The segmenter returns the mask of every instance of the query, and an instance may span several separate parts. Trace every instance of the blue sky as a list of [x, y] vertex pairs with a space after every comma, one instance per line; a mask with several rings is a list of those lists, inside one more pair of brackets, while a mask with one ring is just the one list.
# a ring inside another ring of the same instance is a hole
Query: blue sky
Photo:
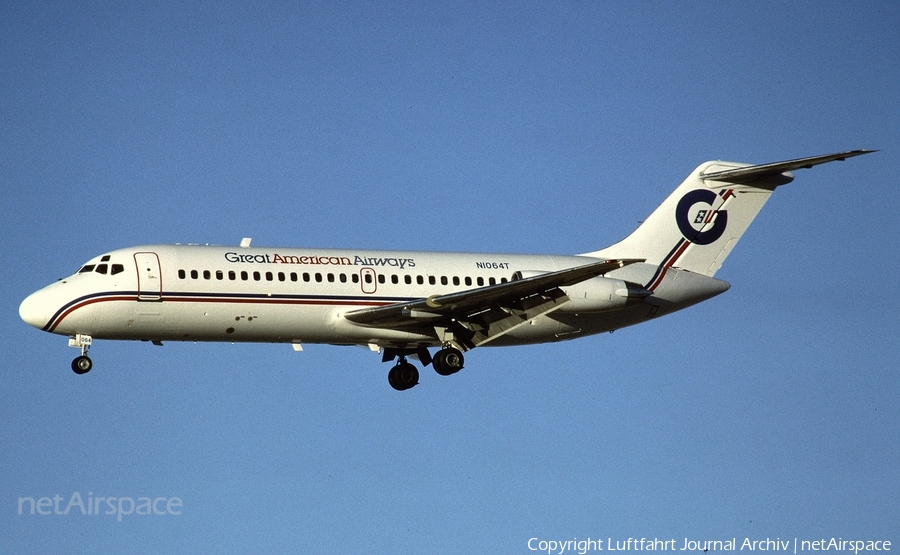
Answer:
[[[897, 323], [897, 154], [900, 150], [900, 11], [893, 2], [573, 3], [388, 3], [8, 2], [0, 6], [0, 196], [2, 201], [4, 385], [0, 390], [0, 550], [7, 552], [163, 552], [530, 553], [527, 540], [648, 537], [670, 539], [862, 539], [899, 541], [900, 466]], [[573, 254], [596, 250], [625, 236], [698, 164], [710, 158], [761, 163], [858, 148], [881, 149], [876, 154], [797, 172], [795, 183], [778, 190], [717, 275], [733, 284], [725, 295], [651, 323], [569, 343], [470, 352], [465, 370], [447, 379], [425, 371], [419, 386], [401, 395], [389, 388], [381, 358], [363, 349], [310, 345], [300, 354], [283, 345], [96, 343], [91, 373], [75, 376], [65, 338], [39, 332], [18, 320], [19, 301], [103, 251], [142, 243], [234, 243], [251, 236], [255, 245]], [[141, 516], [18, 515], [19, 497], [70, 496], [180, 498], [182, 514]]]

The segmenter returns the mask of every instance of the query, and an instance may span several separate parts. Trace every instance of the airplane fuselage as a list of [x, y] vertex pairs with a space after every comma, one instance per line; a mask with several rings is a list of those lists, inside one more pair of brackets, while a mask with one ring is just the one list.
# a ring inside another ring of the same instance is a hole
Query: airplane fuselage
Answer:
[[[23, 302], [22, 317], [39, 329], [62, 335], [85, 334], [97, 339], [312, 343], [367, 345], [386, 347], [412, 345], [438, 346], [442, 343], [434, 334], [361, 326], [342, 317], [349, 310], [400, 303], [420, 298], [493, 286], [520, 277], [581, 266], [597, 259], [579, 256], [372, 251], [172, 245], [149, 245], [113, 251], [88, 261], [78, 272], [39, 291]], [[719, 293], [728, 288], [722, 281], [697, 275], [691, 277], [709, 290], [671, 299], [663, 297], [642, 299], [639, 303], [627, 297], [628, 287], [652, 277], [654, 266], [639, 264], [565, 288], [571, 301], [552, 313], [541, 317], [485, 345], [514, 345], [562, 340], [621, 328], [682, 307]]]

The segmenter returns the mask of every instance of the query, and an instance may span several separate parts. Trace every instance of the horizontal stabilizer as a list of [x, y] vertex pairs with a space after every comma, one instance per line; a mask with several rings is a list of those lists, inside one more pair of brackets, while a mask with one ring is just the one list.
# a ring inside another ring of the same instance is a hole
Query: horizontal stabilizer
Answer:
[[[709, 172], [704, 172], [699, 175], [700, 179], [740, 184], [748, 183], [763, 178], [772, 177], [799, 169], [807, 169], [817, 165], [833, 161], [842, 161], [848, 158], [874, 152], [877, 150], [854, 150], [838, 153], [804, 158], [787, 161]], [[788, 182], [793, 179], [792, 175], [788, 174], [784, 176]]]

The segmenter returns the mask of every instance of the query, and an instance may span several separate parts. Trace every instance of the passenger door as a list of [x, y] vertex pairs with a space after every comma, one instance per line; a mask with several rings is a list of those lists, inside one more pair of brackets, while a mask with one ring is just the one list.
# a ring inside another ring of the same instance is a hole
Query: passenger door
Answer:
[[160, 262], [157, 254], [152, 252], [139, 252], [134, 254], [137, 271], [138, 283], [138, 301], [161, 301], [161, 277]]

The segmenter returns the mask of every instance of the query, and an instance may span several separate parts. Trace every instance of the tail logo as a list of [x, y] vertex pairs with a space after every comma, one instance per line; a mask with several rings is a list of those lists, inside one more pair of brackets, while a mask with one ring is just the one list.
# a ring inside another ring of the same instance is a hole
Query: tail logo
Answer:
[[[685, 238], [693, 244], [702, 245], [708, 245], [719, 239], [723, 234], [727, 226], [727, 211], [719, 209], [730, 196], [735, 194], [729, 189], [724, 196], [719, 208], [713, 208], [719, 195], [710, 190], [698, 189], [684, 195], [678, 203], [675, 212], [676, 221], [680, 231]], [[701, 207], [694, 208], [697, 204], [709, 206], [709, 208]]]

